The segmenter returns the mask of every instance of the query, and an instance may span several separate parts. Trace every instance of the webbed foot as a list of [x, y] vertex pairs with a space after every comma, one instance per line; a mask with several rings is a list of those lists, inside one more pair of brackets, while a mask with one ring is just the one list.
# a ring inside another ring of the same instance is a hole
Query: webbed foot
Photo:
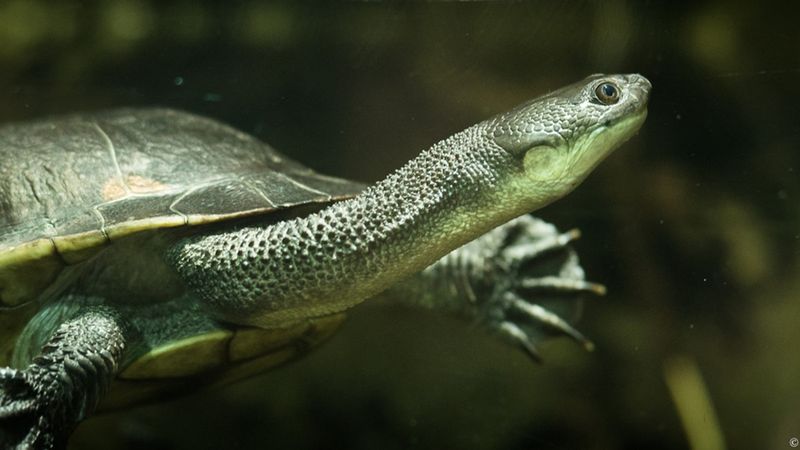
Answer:
[[550, 224], [529, 216], [523, 216], [508, 223], [493, 231], [503, 240], [492, 265], [494, 272], [489, 278], [491, 286], [485, 283], [477, 283], [484, 288], [483, 301], [476, 300], [479, 318], [491, 329], [497, 332], [509, 342], [520, 347], [535, 361], [542, 361], [535, 343], [547, 336], [568, 336], [588, 350], [593, 349], [593, 343], [571, 325], [570, 321], [576, 320], [581, 308], [581, 299], [589, 295], [603, 295], [606, 288], [602, 285], [586, 281], [576, 253], [569, 244], [580, 236], [578, 229], [560, 233]]

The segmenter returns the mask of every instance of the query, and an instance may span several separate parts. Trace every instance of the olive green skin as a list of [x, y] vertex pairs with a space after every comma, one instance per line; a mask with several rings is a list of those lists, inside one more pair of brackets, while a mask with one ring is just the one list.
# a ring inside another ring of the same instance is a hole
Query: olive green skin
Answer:
[[202, 375], [204, 385], [232, 381], [292, 359], [333, 334], [344, 316], [340, 314], [277, 330], [235, 327], [208, 319], [191, 301], [182, 301], [185, 287], [160, 260], [163, 248], [182, 236], [206, 229], [219, 222], [285, 219], [358, 194], [364, 185], [318, 174], [281, 154], [259, 140], [213, 120], [169, 109], [127, 109], [0, 126], [0, 366], [26, 367], [56, 327], [84, 304], [53, 300], [77, 286], [83, 293], [99, 296], [98, 304], [113, 305], [139, 330], [133, 347], [103, 406], [120, 407], [170, 392], [179, 392], [182, 378]]
[[[96, 364], [103, 376], [139, 387], [112, 390], [111, 402], [118, 406], [171, 389], [174, 381], [201, 376], [209, 384], [251, 374], [294, 357], [330, 335], [340, 323], [345, 310], [377, 294], [494, 229], [532, 228], [516, 219], [569, 193], [601, 160], [638, 130], [645, 118], [650, 82], [638, 75], [594, 75], [473, 126], [438, 143], [359, 196], [360, 184], [319, 175], [288, 159], [253, 138], [214, 121], [170, 110], [124, 110], [0, 127], [0, 301], [3, 325], [0, 364], [22, 369], [33, 365], [28, 372], [0, 370], [11, 399], [25, 382], [40, 387], [37, 406], [46, 413], [46, 389], [58, 389], [53, 374], [70, 370], [71, 349], [86, 350], [85, 364]], [[470, 297], [471, 314], [536, 358], [532, 323], [569, 336], [589, 347], [588, 341], [561, 318], [509, 290]], [[485, 254], [508, 258], [499, 264], [474, 263], [487, 283], [517, 279], [515, 260], [536, 257], [535, 245], [528, 243], [518, 257], [495, 246]], [[599, 289], [583, 282], [582, 270], [566, 278], [559, 272], [531, 285], [576, 292]], [[95, 345], [106, 330], [125, 343], [124, 352]], [[612, 101], [598, 97], [599, 88], [613, 82], [620, 95]], [[51, 419], [81, 420], [83, 407], [72, 409]], [[563, 249], [571, 238], [546, 232], [553, 247]], [[51, 361], [39, 365], [34, 357], [42, 350], [57, 349]], [[81, 383], [68, 383], [67, 400]], [[56, 424], [62, 435], [67, 427]]]

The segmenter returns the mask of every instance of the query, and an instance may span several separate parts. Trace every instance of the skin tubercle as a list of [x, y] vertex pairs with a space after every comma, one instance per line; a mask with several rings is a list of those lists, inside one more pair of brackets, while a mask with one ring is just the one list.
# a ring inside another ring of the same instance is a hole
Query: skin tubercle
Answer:
[[[231, 289], [249, 305], [237, 304], [235, 314], [243, 310], [248, 311], [232, 320], [250, 321], [259, 318], [255, 325], [268, 326], [341, 311], [381, 291], [395, 282], [423, 269], [451, 250], [513, 217], [517, 211], [498, 210], [489, 193], [498, 190], [493, 185], [506, 183], [507, 174], [497, 173], [493, 166], [506, 167], [490, 160], [510, 158], [502, 149], [486, 147], [479, 150], [480, 158], [466, 158], [458, 153], [481, 144], [476, 140], [471, 144], [461, 141], [459, 151], [442, 145], [436, 146], [396, 173], [368, 190], [361, 197], [339, 203], [309, 217], [287, 221], [265, 229], [251, 228], [234, 232], [243, 235], [238, 239], [229, 233], [216, 237], [203, 237], [184, 246], [178, 255], [177, 265], [196, 292], [203, 293], [208, 301], [221, 307], [230, 299]], [[216, 279], [191, 270], [199, 260], [201, 270], [222, 271], [235, 265], [228, 257], [237, 256], [241, 250], [249, 261], [244, 272], [231, 270], [222, 284], [208, 284], [203, 281]], [[236, 279], [257, 277], [268, 273], [267, 281], [256, 285], [256, 293], [251, 287], [239, 289]], [[462, 138], [479, 135], [469, 129]], [[234, 247], [231, 242], [255, 242]]]

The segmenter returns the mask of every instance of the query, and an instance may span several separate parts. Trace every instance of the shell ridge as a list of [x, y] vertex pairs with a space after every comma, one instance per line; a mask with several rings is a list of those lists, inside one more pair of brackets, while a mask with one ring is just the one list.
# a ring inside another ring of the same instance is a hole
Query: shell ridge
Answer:
[[99, 133], [105, 143], [110, 155], [111, 160], [119, 182], [122, 187], [129, 196], [132, 192], [131, 188], [128, 185], [123, 175], [116, 153], [116, 148], [109, 136], [103, 129], [98, 122], [93, 122], [93, 125]]

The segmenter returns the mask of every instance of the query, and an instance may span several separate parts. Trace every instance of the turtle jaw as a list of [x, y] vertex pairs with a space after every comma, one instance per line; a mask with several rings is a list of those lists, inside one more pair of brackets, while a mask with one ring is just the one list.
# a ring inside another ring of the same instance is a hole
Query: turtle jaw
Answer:
[[636, 103], [630, 108], [630, 112], [614, 121], [600, 124], [590, 132], [577, 139], [570, 153], [570, 170], [578, 181], [575, 186], [590, 173], [609, 155], [617, 148], [637, 134], [646, 119], [648, 113], [647, 106], [647, 91], [642, 91], [641, 93], [634, 95], [637, 100], [641, 98], [641, 103]]
[[647, 115], [647, 110], [643, 109], [631, 116], [625, 117], [617, 122], [609, 125], [601, 125], [591, 132], [577, 140], [569, 154], [561, 180], [564, 186], [559, 197], [565, 195], [574, 189], [604, 160], [615, 150], [635, 135], [643, 124]]
[[495, 209], [501, 223], [523, 214], [537, 210], [563, 197], [579, 186], [597, 166], [616, 149], [636, 134], [646, 119], [647, 110], [643, 109], [610, 125], [599, 125], [589, 132], [579, 137], [571, 144], [565, 140], [531, 148], [524, 155], [522, 161], [522, 170], [510, 170], [506, 167], [497, 168], [498, 173], [502, 173], [500, 188], [485, 193], [487, 199], [485, 208]]
[[[522, 158], [523, 173], [511, 181], [513, 195], [528, 205], [529, 210], [538, 209], [566, 195], [576, 187], [610, 154], [638, 132], [647, 117], [647, 106], [651, 85], [647, 79], [637, 74], [623, 75], [597, 75], [588, 77], [583, 87], [579, 88], [575, 85], [562, 89], [566, 97], [560, 98], [554, 93], [543, 99], [543, 104], [552, 103], [555, 118], [545, 126], [537, 125], [536, 120], [541, 120], [541, 115], [527, 111], [532, 106], [526, 105], [521, 114], [522, 119], [500, 116], [506, 122], [511, 122], [513, 127], [501, 122], [492, 126], [501, 130], [499, 145]], [[618, 102], [601, 106], [594, 91], [602, 84], [613, 82], [621, 92]], [[574, 109], [573, 114], [564, 115], [563, 110]]]

